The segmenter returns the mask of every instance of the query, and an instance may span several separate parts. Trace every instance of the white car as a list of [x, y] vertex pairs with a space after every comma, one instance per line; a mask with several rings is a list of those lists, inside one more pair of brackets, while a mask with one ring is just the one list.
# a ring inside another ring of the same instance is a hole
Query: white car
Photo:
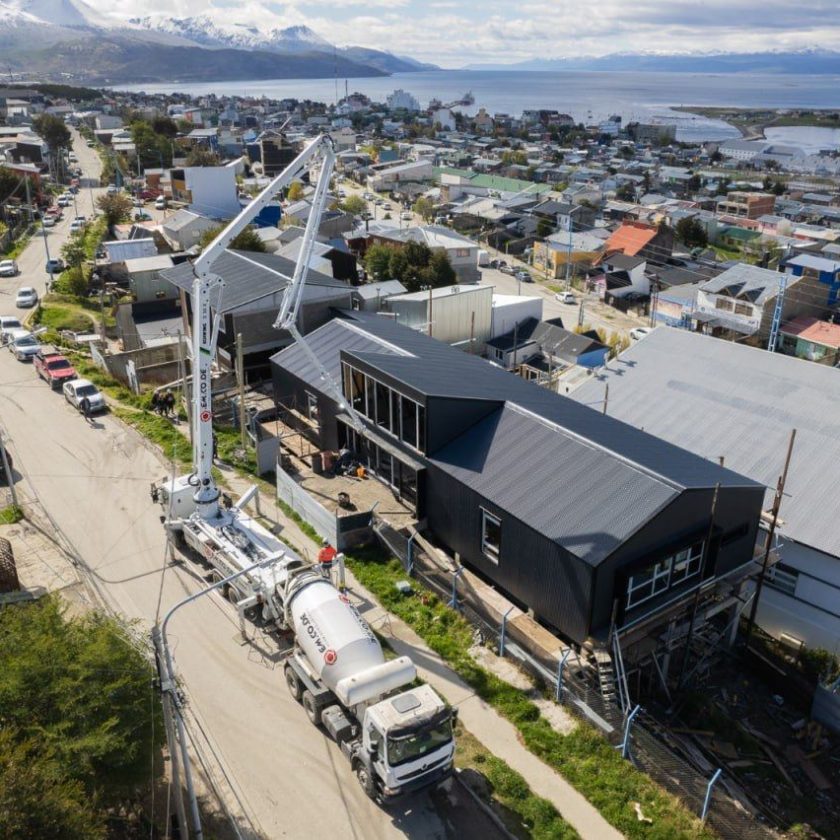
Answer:
[[81, 231], [84, 229], [86, 222], [79, 220], [75, 220], [71, 222], [70, 229], [71, 234]]
[[27, 330], [23, 329], [11, 331], [7, 345], [10, 351], [18, 361], [31, 361], [40, 349], [40, 345], [35, 336]]
[[63, 392], [66, 400], [77, 410], [81, 411], [81, 404], [83, 399], [87, 398], [90, 404], [90, 412], [96, 412], [106, 410], [106, 403], [103, 395], [89, 380], [83, 379], [76, 379], [65, 383], [63, 387]]
[[166, 210], [166, 199], [162, 197], [158, 197], [155, 202], [155, 209], [160, 210]]
[[653, 330], [649, 327], [638, 327], [630, 330], [630, 335], [631, 339], [635, 340], [639, 340], [650, 334]]
[[0, 316], [0, 344], [4, 345], [7, 344], [10, 335], [13, 331], [22, 329], [22, 325], [19, 319], [14, 316]]
[[50, 215], [45, 215], [42, 221], [43, 228], [50, 228], [55, 226], [56, 220], [54, 216]]
[[35, 306], [38, 301], [38, 292], [32, 287], [20, 287], [16, 294], [15, 304], [17, 308], [30, 308]]
[[573, 293], [569, 292], [557, 292], [554, 297], [558, 301], [562, 303], [569, 304], [576, 304], [576, 299]]
[[11, 277], [16, 276], [19, 272], [18, 266], [14, 260], [10, 259], [0, 261], [0, 277]]
[[56, 204], [61, 207], [66, 207], [71, 203], [71, 199], [62, 196], [57, 199]]
[[406, 221], [411, 221], [413, 217], [411, 213], [412, 212], [404, 211], [406, 212], [402, 212], [400, 216], [401, 220]]

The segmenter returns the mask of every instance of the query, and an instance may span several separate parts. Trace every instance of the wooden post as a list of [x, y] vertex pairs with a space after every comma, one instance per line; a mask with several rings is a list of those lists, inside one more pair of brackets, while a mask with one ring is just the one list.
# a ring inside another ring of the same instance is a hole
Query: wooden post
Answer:
[[431, 338], [432, 334], [432, 327], [433, 319], [432, 321], [433, 301], [433, 289], [431, 285], [429, 287], [428, 319], [428, 334]]
[[602, 412], [605, 416], [607, 413], [608, 404], [609, 390], [609, 385], [608, 382], [605, 386], [605, 394], [603, 402], [603, 410]]
[[748, 646], [755, 622], [759, 600], [762, 590], [764, 581], [769, 564], [769, 557], [777, 524], [778, 516], [792, 454], [797, 429], [792, 429], [782, 473], [778, 480], [771, 513], [771, 521], [766, 540], [762, 563], [762, 568], [756, 584], [756, 590], [753, 599], [745, 637], [745, 646]]
[[242, 334], [238, 332], [236, 340], [236, 360], [238, 387], [239, 409], [239, 416], [241, 443], [243, 449], [247, 449], [247, 434], [245, 422], [245, 405], [244, 401], [245, 389], [245, 380], [243, 350]]

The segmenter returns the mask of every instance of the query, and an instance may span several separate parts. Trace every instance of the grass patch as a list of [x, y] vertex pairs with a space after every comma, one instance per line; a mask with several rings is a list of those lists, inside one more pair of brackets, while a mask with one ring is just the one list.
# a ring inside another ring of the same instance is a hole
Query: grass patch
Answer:
[[38, 325], [57, 332], [64, 330], [75, 332], [86, 332], [95, 327], [95, 319], [76, 304], [67, 302], [58, 302], [58, 298], [62, 299], [66, 296], [57, 296], [47, 295], [39, 307], [33, 319]]
[[[369, 589], [380, 603], [411, 626], [435, 652], [439, 654], [479, 696], [515, 725], [528, 749], [560, 773], [598, 809], [604, 818], [628, 837], [660, 840], [682, 838], [713, 838], [715, 834], [707, 828], [674, 797], [662, 790], [646, 775], [621, 758], [614, 748], [589, 725], [582, 723], [568, 736], [556, 732], [540, 714], [539, 708], [517, 689], [480, 667], [468, 653], [472, 640], [472, 626], [433, 594], [424, 590], [405, 597], [394, 586], [406, 575], [398, 560], [384, 558], [382, 552], [369, 549], [347, 558], [348, 566], [360, 582]], [[632, 802], [640, 802], [645, 815], [653, 820], [652, 826], [638, 821]]]
[[9, 525], [14, 524], [22, 520], [24, 516], [22, 509], [15, 505], [10, 505], [0, 510], [0, 525]]
[[22, 253], [28, 245], [31, 239], [34, 227], [30, 225], [24, 233], [12, 242], [8, 250], [2, 252], [3, 259], [17, 259]]
[[[575, 829], [565, 821], [550, 802], [532, 793], [524, 778], [500, 759], [492, 754], [458, 722], [455, 730], [456, 742], [455, 764], [463, 770], [471, 770], [482, 775], [489, 786], [489, 804], [504, 823], [509, 832], [523, 840], [534, 838], [538, 840], [577, 840], [579, 836]], [[480, 789], [475, 791], [484, 801], [488, 801]], [[469, 777], [465, 773], [461, 780], [469, 785]]]
[[114, 407], [113, 414], [123, 421], [137, 430], [148, 439], [160, 447], [165, 457], [169, 460], [174, 460], [179, 467], [189, 468], [192, 462], [192, 449], [190, 443], [170, 421], [150, 411], [135, 411], [120, 407]]
[[239, 430], [229, 426], [218, 426], [213, 428], [217, 444], [219, 459], [239, 470], [248, 473], [252, 476], [256, 476], [257, 470], [256, 451], [249, 445], [243, 450], [241, 443], [241, 435]]

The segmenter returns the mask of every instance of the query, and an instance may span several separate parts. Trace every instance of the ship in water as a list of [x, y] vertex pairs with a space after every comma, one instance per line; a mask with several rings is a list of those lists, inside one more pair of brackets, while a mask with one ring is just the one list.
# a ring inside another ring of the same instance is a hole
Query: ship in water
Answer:
[[453, 108], [459, 106], [471, 106], [475, 104], [475, 99], [471, 91], [468, 91], [464, 96], [459, 99], [446, 104], [444, 107], [449, 108]]

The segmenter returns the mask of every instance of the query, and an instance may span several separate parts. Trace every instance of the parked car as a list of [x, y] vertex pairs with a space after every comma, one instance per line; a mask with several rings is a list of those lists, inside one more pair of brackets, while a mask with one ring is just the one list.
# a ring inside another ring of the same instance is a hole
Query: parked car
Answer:
[[57, 200], [57, 204], [61, 207], [66, 207], [71, 203], [72, 199], [64, 196], [60, 196]]
[[31, 361], [40, 348], [40, 345], [35, 336], [29, 331], [21, 328], [11, 332], [7, 344], [10, 351], [18, 361]]
[[630, 330], [630, 336], [632, 340], [639, 340], [643, 338], [652, 332], [652, 328], [648, 327], [638, 327]]
[[408, 211], [403, 211], [400, 215], [401, 220], [406, 221], [412, 221], [413, 218], [412, 213]]
[[19, 272], [17, 264], [13, 259], [7, 259], [0, 261], [0, 277], [11, 277], [16, 276]]
[[140, 192], [140, 196], [144, 201], [148, 201], [157, 199], [160, 195], [160, 190], [148, 189]]
[[55, 226], [57, 222], [57, 218], [53, 215], [45, 215], [42, 221], [43, 228], [51, 228]]
[[50, 258], [45, 265], [45, 272], [48, 274], [56, 274], [62, 272], [64, 269], [64, 265], [62, 260], [57, 258]]
[[86, 216], [84, 215], [78, 215], [74, 217], [74, 221], [80, 221], [86, 223], [87, 221]]
[[76, 233], [81, 231], [84, 229], [86, 222], [76, 219], [74, 219], [70, 225], [70, 233]]
[[160, 210], [165, 210], [167, 205], [166, 204], [166, 200], [163, 196], [159, 196], [155, 201], [155, 209]]
[[514, 275], [517, 280], [521, 282], [530, 283], [534, 282], [532, 277], [528, 271], [522, 270], [517, 270]]
[[19, 288], [16, 294], [15, 302], [16, 308], [30, 308], [35, 306], [38, 301], [38, 292], [32, 287], [25, 286]]
[[143, 200], [139, 198], [135, 198], [132, 202], [132, 206], [135, 208], [141, 208], [145, 205], [144, 204]]
[[141, 210], [134, 214], [134, 221], [151, 221], [152, 219], [151, 215], [145, 211]]
[[114, 194], [118, 192], [118, 188], [114, 185], [113, 184], [109, 184], [106, 190], [106, 193], [110, 195], [110, 194]]
[[63, 212], [62, 208], [57, 205], [50, 207], [45, 211], [44, 218], [50, 217], [57, 221], [63, 218]]
[[7, 344], [10, 335], [13, 331], [22, 329], [22, 325], [19, 319], [14, 316], [0, 316], [0, 345], [4, 345]]
[[33, 360], [33, 365], [39, 377], [45, 380], [52, 388], [76, 378], [77, 374], [70, 361], [59, 352], [54, 346], [42, 346], [36, 354]]
[[107, 408], [104, 397], [95, 386], [89, 380], [83, 379], [75, 379], [64, 384], [62, 389], [66, 400], [77, 410], [81, 410], [81, 403], [84, 398], [87, 398], [90, 404], [90, 409], [92, 412], [103, 411]]
[[568, 292], [557, 292], [554, 297], [558, 301], [562, 303], [569, 304], [576, 304], [576, 299], [573, 293], [566, 291]]
[[499, 269], [502, 273], [510, 275], [516, 275], [516, 270], [513, 266], [509, 266], [503, 263], [499, 265]]

